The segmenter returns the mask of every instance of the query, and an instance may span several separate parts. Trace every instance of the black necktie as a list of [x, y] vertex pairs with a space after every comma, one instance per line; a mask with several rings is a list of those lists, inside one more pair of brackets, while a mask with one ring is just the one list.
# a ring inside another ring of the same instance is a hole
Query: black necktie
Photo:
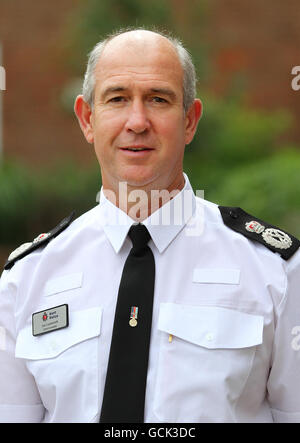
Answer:
[[144, 419], [144, 407], [151, 327], [155, 273], [155, 264], [152, 251], [147, 244], [150, 238], [150, 234], [144, 225], [138, 224], [131, 227], [128, 235], [132, 241], [133, 245], [125, 263], [120, 284], [116, 308], [113, 331], [106, 379], [100, 421], [104, 423], [142, 423]]

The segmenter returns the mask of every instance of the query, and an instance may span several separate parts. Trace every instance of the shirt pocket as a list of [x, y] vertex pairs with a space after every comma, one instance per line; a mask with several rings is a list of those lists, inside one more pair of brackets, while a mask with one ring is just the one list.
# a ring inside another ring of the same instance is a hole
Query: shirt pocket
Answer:
[[167, 303], [161, 303], [158, 324], [158, 328], [161, 332], [157, 377], [155, 390], [154, 413], [160, 421], [178, 422], [233, 421], [235, 405], [242, 392], [252, 367], [256, 346], [262, 343], [263, 329], [263, 316], [254, 315], [231, 309], [214, 306], [195, 306]]
[[50, 280], [46, 283], [44, 290], [44, 296], [49, 297], [47, 296], [52, 296], [58, 294], [62, 292], [74, 290], [82, 287], [83, 275], [82, 271], [76, 273], [64, 275]]
[[98, 357], [99, 339], [101, 328], [102, 307], [97, 307], [84, 310], [70, 312], [69, 327], [34, 337], [30, 326], [21, 330], [17, 338], [15, 356], [24, 360], [36, 383], [43, 403], [47, 411], [46, 421], [74, 422], [79, 421], [91, 421], [98, 412], [98, 395], [99, 391], [98, 370]]

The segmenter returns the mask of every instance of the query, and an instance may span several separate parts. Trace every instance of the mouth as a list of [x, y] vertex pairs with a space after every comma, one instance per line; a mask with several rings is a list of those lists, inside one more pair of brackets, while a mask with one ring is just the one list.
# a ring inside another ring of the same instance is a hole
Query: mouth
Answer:
[[137, 146], [127, 146], [121, 147], [119, 148], [123, 151], [134, 152], [138, 152], [151, 151], [154, 149], [147, 146], [139, 145]]

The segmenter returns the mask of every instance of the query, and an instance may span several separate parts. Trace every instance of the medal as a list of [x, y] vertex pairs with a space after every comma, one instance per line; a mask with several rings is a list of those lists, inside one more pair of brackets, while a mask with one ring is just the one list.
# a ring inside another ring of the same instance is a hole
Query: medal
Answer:
[[137, 326], [138, 307], [134, 306], [132, 308], [131, 306], [131, 311], [129, 323], [130, 326], [133, 327]]

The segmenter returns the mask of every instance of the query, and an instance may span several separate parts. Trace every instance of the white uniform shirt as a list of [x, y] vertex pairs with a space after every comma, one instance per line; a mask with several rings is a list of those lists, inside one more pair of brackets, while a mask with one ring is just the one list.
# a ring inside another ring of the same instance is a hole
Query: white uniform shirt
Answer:
[[[145, 221], [151, 235], [149, 244], [155, 257], [156, 273], [152, 328], [145, 405], [145, 422], [245, 422], [300, 421], [300, 249], [287, 261], [260, 244], [250, 240], [225, 226], [217, 206], [194, 196], [186, 176], [185, 189]], [[100, 415], [114, 319], [114, 313], [123, 266], [131, 248], [131, 242], [127, 236], [129, 228], [134, 221], [101, 195], [100, 204], [74, 221], [67, 229], [47, 244], [18, 261], [9, 271], [4, 271], [0, 283], [0, 420], [4, 422], [97, 422]], [[68, 303], [69, 311], [69, 327], [36, 337], [32, 336], [32, 313]], [[169, 208], [171, 212], [171, 224], [167, 223]], [[182, 206], [186, 210], [180, 215]]]

